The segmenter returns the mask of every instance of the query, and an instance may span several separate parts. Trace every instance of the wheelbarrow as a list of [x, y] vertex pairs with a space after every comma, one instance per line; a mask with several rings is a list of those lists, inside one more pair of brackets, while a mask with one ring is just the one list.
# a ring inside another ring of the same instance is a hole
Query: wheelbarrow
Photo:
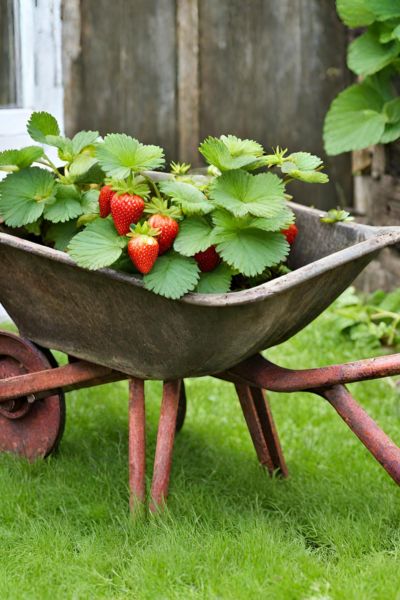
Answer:
[[[78, 267], [67, 254], [17, 237], [3, 230], [0, 234], [0, 301], [19, 328], [20, 336], [0, 332], [0, 451], [19, 454], [31, 460], [47, 456], [56, 449], [62, 435], [65, 417], [64, 392], [129, 378], [129, 462], [131, 507], [142, 506], [146, 501], [145, 474], [145, 411], [144, 380], [164, 381], [149, 507], [153, 511], [163, 506], [167, 498], [175, 434], [183, 425], [186, 406], [184, 378], [209, 375], [234, 383], [259, 462], [270, 472], [287, 476], [287, 469], [265, 391], [286, 392], [310, 391], [328, 401], [394, 480], [400, 484], [400, 450], [356, 402], [345, 387], [346, 383], [400, 374], [400, 354], [307, 370], [289, 370], [272, 364], [259, 353], [285, 341], [306, 326], [337, 298], [382, 248], [400, 243], [400, 228], [376, 228], [353, 223], [322, 224], [319, 211], [291, 203], [300, 232], [292, 249], [290, 259], [291, 273], [254, 288], [225, 294], [189, 294], [177, 301], [158, 296], [144, 289], [140, 278], [108, 269], [90, 272]], [[49, 349], [62, 351], [69, 356], [69, 364], [59, 367]]]

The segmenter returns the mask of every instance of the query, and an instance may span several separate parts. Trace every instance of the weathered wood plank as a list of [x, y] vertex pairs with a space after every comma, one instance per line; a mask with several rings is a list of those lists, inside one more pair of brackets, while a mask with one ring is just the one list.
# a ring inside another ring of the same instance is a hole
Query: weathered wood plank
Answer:
[[[230, 132], [262, 141], [268, 147], [279, 145], [288, 147], [292, 150], [306, 149], [323, 156], [322, 127], [324, 116], [331, 100], [345, 85], [347, 77], [345, 65], [346, 31], [336, 15], [334, 2], [315, 0], [283, 0], [276, 2], [265, 0], [253, 0], [249, 3], [238, 0], [220, 1], [202, 0], [199, 4], [200, 40], [200, 75], [201, 87], [200, 110], [200, 137]], [[327, 186], [292, 186], [296, 200], [321, 207], [330, 207], [341, 203], [348, 204], [351, 193], [350, 157], [343, 156], [336, 158], [325, 158], [332, 182]]]
[[179, 161], [189, 162], [193, 165], [199, 164], [200, 158], [197, 149], [199, 138], [199, 90], [198, 67], [198, 0], [178, 0], [177, 5], [177, 32], [178, 88], [178, 119], [179, 141]]
[[[107, 0], [85, 0], [80, 2], [80, 19], [80, 40], [75, 39], [75, 52], [71, 48], [73, 73], [70, 77], [70, 89], [67, 94], [66, 112], [71, 115], [66, 119], [68, 134], [82, 128], [99, 129], [102, 134], [112, 131], [123, 131], [144, 141], [162, 145], [171, 157], [177, 156], [176, 122], [176, 79], [175, 0], [115, 0], [111, 3]], [[64, 10], [68, 7], [69, 2], [64, 1]]]

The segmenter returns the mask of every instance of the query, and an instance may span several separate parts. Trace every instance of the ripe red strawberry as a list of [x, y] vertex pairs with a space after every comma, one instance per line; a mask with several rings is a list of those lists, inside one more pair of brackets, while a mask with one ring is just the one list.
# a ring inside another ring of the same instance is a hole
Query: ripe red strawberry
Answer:
[[287, 229], [281, 231], [285, 236], [289, 244], [291, 245], [293, 244], [298, 233], [298, 229], [296, 225], [295, 224], [291, 224]]
[[215, 248], [215, 246], [211, 246], [204, 251], [196, 253], [194, 257], [199, 267], [202, 272], [207, 272], [211, 271], [218, 265], [220, 261], [220, 257]]
[[110, 186], [106, 185], [101, 188], [98, 200], [99, 204], [100, 212], [100, 217], [105, 218], [110, 214], [111, 210], [110, 203], [113, 196], [115, 192], [111, 188]]
[[159, 253], [160, 255], [164, 253], [170, 249], [177, 235], [179, 230], [179, 226], [177, 222], [168, 215], [158, 214], [153, 214], [148, 220], [149, 225], [153, 228], [159, 230], [159, 235], [158, 233], [157, 238], [159, 245]]
[[158, 230], [151, 229], [148, 224], [144, 223], [143, 225], [139, 225], [129, 234], [130, 240], [128, 243], [128, 253], [132, 262], [138, 271], [144, 274], [146, 274], [150, 272], [159, 254], [159, 245], [155, 236], [158, 234]]
[[116, 230], [121, 235], [125, 235], [129, 232], [131, 224], [136, 224], [142, 216], [145, 204], [142, 197], [126, 193], [121, 195], [115, 194], [114, 195], [111, 200], [111, 212]]

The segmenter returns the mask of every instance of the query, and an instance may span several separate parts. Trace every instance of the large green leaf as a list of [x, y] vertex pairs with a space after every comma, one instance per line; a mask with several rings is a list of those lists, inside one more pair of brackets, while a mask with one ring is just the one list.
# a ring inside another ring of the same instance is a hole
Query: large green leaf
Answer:
[[50, 201], [54, 198], [55, 190], [55, 180], [53, 175], [49, 172], [43, 169], [36, 167], [21, 170], [21, 171], [9, 174], [4, 180], [0, 182], [0, 214], [4, 219], [7, 225], [14, 227], [18, 227], [32, 223], [38, 219], [42, 215], [45, 206], [45, 202]]
[[283, 234], [275, 232], [265, 232], [258, 229], [249, 228], [247, 229], [232, 229], [231, 230], [225, 229], [217, 234], [217, 240], [216, 249], [228, 265], [236, 269], [241, 273], [247, 276], [254, 276], [261, 273], [268, 267], [276, 265], [285, 260], [290, 248]]
[[201, 293], [227, 293], [230, 289], [232, 277], [232, 269], [222, 262], [213, 271], [200, 274], [200, 278], [197, 285], [196, 292]]
[[238, 217], [249, 215], [269, 218], [278, 216], [280, 212], [285, 207], [284, 184], [279, 177], [271, 173], [264, 173], [256, 175], [252, 175], [242, 170], [237, 170], [224, 173], [214, 181], [211, 188], [210, 196], [216, 205], [227, 210]]
[[213, 210], [214, 206], [208, 200], [204, 193], [200, 191], [197, 187], [189, 183], [171, 180], [168, 180], [160, 182], [159, 186], [163, 194], [171, 198], [171, 200], [180, 206], [184, 214], [189, 215], [206, 214]]
[[395, 58], [399, 56], [400, 48], [400, 42], [394, 41], [384, 45], [380, 43], [378, 33], [372, 30], [368, 30], [350, 44], [348, 51], [348, 67], [355, 73], [362, 76], [371, 75], [379, 71], [391, 63]]
[[104, 142], [97, 144], [96, 155], [101, 166], [108, 176], [120, 179], [124, 179], [133, 173], [145, 170], [154, 170], [164, 166], [164, 154], [161, 147], [149, 145], [143, 145], [137, 140], [125, 134], [109, 134], [105, 137]]
[[324, 140], [326, 152], [333, 155], [352, 150], [361, 149], [371, 145], [379, 143], [385, 128], [386, 118], [382, 112], [384, 101], [375, 89], [364, 82], [352, 86], [346, 89], [335, 98], [326, 116], [324, 126]]
[[32, 139], [40, 143], [48, 143], [47, 136], [60, 136], [60, 130], [57, 121], [54, 116], [46, 112], [33, 112], [28, 122], [27, 127], [28, 132]]
[[30, 146], [20, 149], [7, 150], [0, 152], [0, 170], [10, 170], [14, 167], [21, 169], [29, 167], [34, 162], [41, 158], [44, 153], [43, 148], [36, 146]]
[[76, 235], [69, 244], [68, 249], [69, 254], [76, 262], [80, 266], [87, 269], [94, 270], [112, 265], [120, 256], [129, 238], [119, 236], [111, 219], [99, 219], [91, 223], [81, 232]]
[[263, 151], [261, 146], [251, 140], [241, 140], [233, 136], [221, 136], [221, 138], [208, 137], [199, 147], [199, 151], [204, 157], [208, 164], [215, 166], [220, 172], [243, 168], [248, 168], [257, 163]]
[[75, 185], [60, 185], [57, 186], [55, 199], [51, 202], [47, 203], [44, 210], [44, 217], [53, 223], [63, 223], [72, 219], [75, 219], [83, 213], [83, 208], [81, 202], [81, 196]]
[[366, 0], [368, 4], [369, 9], [374, 12], [378, 20], [383, 21], [394, 18], [400, 17], [400, 0]]
[[346, 25], [350, 27], [360, 27], [369, 25], [375, 21], [375, 15], [373, 11], [370, 7], [370, 0], [336, 0], [336, 6], [339, 16]]
[[212, 245], [213, 245], [213, 227], [206, 218], [198, 216], [193, 216], [185, 219], [180, 226], [180, 229], [177, 237], [174, 243], [174, 249], [181, 254], [185, 256], [192, 256], [198, 252], [204, 251]]
[[173, 299], [177, 299], [195, 288], [198, 281], [200, 272], [196, 261], [192, 258], [182, 256], [172, 251], [165, 255], [158, 258], [150, 273], [143, 277], [145, 288], [157, 294]]

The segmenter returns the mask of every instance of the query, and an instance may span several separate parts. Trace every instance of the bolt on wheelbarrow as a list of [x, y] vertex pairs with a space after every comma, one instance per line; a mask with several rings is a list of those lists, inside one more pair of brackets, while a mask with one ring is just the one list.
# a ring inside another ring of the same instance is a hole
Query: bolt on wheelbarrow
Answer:
[[[329, 226], [321, 223], [319, 211], [292, 204], [300, 231], [290, 259], [293, 272], [252, 289], [226, 294], [190, 294], [175, 302], [146, 291], [139, 278], [105, 269], [91, 273], [81, 269], [64, 253], [0, 232], [0, 300], [18, 327], [21, 337], [4, 332], [0, 334], [0, 450], [20, 454], [30, 459], [47, 456], [56, 448], [62, 435], [65, 413], [64, 392], [129, 378], [129, 465], [132, 508], [145, 502], [145, 411], [144, 380], [160, 379], [164, 382], [150, 499], [151, 511], [163, 505], [167, 497], [175, 434], [183, 424], [186, 402], [184, 378], [211, 375], [234, 383], [259, 462], [269, 471], [287, 475], [287, 469], [265, 392], [312, 392], [328, 401], [394, 480], [400, 484], [400, 450], [356, 402], [345, 387], [346, 383], [400, 374], [400, 354], [301, 371], [280, 368], [263, 358], [260, 352], [287, 340], [318, 316], [355, 278], [383, 247], [400, 243], [400, 228], [377, 228], [345, 223]], [[72, 357], [69, 364], [57, 367], [49, 348], [62, 351]]]

